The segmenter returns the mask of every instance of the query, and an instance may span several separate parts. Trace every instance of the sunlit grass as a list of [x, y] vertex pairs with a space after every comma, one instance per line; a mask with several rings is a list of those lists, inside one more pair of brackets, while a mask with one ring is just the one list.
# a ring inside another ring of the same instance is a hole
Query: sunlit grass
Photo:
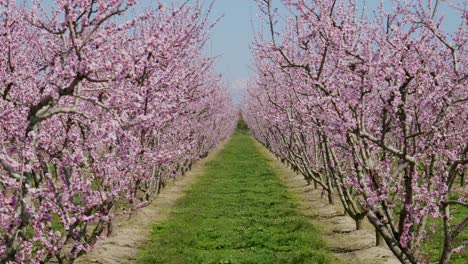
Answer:
[[184, 198], [179, 201], [168, 221], [155, 226], [150, 241], [139, 258], [139, 263], [331, 263], [336, 263], [323, 244], [316, 229], [298, 211], [294, 200], [269, 166], [267, 159], [258, 152], [253, 143], [252, 139], [243, 132], [238, 132], [217, 158], [208, 163], [206, 173], [194, 185]]

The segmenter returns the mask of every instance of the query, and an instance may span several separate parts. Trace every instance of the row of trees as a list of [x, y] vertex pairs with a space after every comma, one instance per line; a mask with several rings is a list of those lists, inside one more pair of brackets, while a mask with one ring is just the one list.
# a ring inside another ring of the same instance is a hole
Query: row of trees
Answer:
[[171, 6], [156, 5], [153, 10], [136, 11], [137, 0], [57, 0], [48, 6], [34, 0], [21, 5], [14, 0], [0, 0], [0, 263], [43, 263], [53, 258], [61, 263], [70, 262], [91, 248], [96, 241], [111, 231], [112, 218], [117, 214], [129, 212], [150, 202], [170, 178], [183, 173], [233, 131], [237, 118], [235, 108], [224, 89], [219, 75], [213, 71], [214, 58], [203, 56], [202, 51], [212, 26], [200, 2], [173, 2]]
[[[455, 243], [468, 224], [467, 214], [457, 221], [451, 217], [455, 210], [467, 210], [467, 190], [464, 184], [468, 161], [468, 110], [468, 25], [467, 1], [457, 4], [444, 1], [385, 1], [390, 5], [385, 7], [383, 1], [373, 14], [363, 11], [355, 0], [281, 0], [288, 12], [280, 12], [272, 6], [272, 0], [257, 0], [264, 26], [256, 35], [252, 48], [256, 73], [250, 84], [242, 115], [256, 137], [281, 159], [303, 175], [308, 182], [326, 191], [330, 203], [335, 203], [334, 197], [339, 197], [347, 214], [355, 220], [357, 229], [361, 228], [363, 219], [367, 217], [376, 230], [378, 244], [385, 243], [402, 263], [421, 263], [430, 261], [420, 246], [434, 232], [443, 233], [440, 263], [449, 263], [451, 256], [464, 250], [468, 242]], [[458, 15], [462, 22], [450, 32], [443, 31], [444, 15], [439, 11], [442, 4], [451, 9], [451, 15]], [[432, 219], [442, 219], [442, 228], [433, 230]]]

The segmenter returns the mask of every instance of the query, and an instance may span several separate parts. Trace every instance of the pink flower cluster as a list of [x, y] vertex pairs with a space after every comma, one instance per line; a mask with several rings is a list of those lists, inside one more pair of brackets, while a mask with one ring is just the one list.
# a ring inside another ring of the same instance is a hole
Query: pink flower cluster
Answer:
[[[465, 177], [468, 161], [468, 110], [468, 14], [466, 2], [459, 5], [442, 1], [389, 1], [389, 6], [384, 8], [383, 2], [372, 15], [362, 11], [355, 0], [279, 0], [290, 12], [282, 13], [274, 8], [271, 0], [258, 0], [266, 30], [259, 30], [252, 46], [256, 75], [251, 81], [247, 99], [243, 108], [243, 116], [256, 137], [278, 156], [303, 175], [309, 183], [314, 183], [328, 193], [330, 202], [334, 202], [333, 193], [337, 194], [349, 215], [355, 219], [358, 228], [363, 217], [367, 217], [375, 227], [379, 236], [403, 263], [421, 263], [427, 259], [420, 247], [428, 235], [427, 219], [442, 218], [444, 230], [435, 230], [445, 234], [440, 263], [448, 263], [452, 254], [461, 251], [467, 244], [457, 245], [454, 241], [468, 223], [468, 218], [456, 223], [452, 220], [450, 208], [467, 207], [466, 200], [452, 197], [466, 197]], [[460, 17], [460, 24], [450, 32], [443, 31], [444, 15], [440, 12], [442, 4]]]
[[45, 8], [37, 1], [26, 7], [19, 6], [13, 1], [0, 1], [0, 263], [43, 263], [54, 258], [60, 262], [71, 261], [91, 248], [98, 239], [111, 231], [111, 223], [114, 216], [148, 204], [171, 177], [185, 173], [193, 163], [206, 155], [214, 147], [234, 131], [238, 112], [224, 89], [220, 76], [213, 70], [214, 58], [203, 56], [202, 51], [211, 27], [201, 3], [179, 4], [147, 10], [143, 15], [132, 18], [134, 0], [57, 0], [51, 9]]

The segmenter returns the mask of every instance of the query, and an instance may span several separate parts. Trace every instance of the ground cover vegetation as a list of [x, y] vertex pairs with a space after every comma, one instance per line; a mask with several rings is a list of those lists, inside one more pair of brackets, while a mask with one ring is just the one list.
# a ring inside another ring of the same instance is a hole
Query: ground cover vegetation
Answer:
[[217, 157], [208, 163], [204, 175], [199, 178], [183, 198], [177, 203], [170, 217], [166, 222], [155, 226], [151, 238], [139, 259], [139, 263], [337, 263], [326, 249], [320, 238], [320, 232], [312, 226], [305, 216], [299, 212], [294, 200], [268, 163], [267, 158], [258, 151], [252, 138], [243, 130], [238, 130]]

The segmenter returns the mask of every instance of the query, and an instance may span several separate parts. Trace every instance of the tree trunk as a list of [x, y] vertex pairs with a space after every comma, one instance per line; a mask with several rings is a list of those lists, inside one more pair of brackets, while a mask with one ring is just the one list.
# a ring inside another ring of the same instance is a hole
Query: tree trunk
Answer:
[[328, 203], [332, 205], [334, 204], [333, 194], [332, 194], [331, 190], [329, 190], [327, 191], [328, 197]]
[[418, 264], [417, 260], [414, 255], [411, 254], [411, 252], [404, 251], [404, 250], [399, 243], [386, 228], [384, 224], [382, 223], [380, 218], [371, 210], [367, 212], [368, 220], [374, 225], [374, 227], [379, 229], [382, 236], [385, 240], [388, 247], [394, 254], [398, 258], [401, 263], [406, 264]]
[[465, 177], [468, 173], [468, 169], [464, 169], [460, 177], [460, 183], [461, 187], [464, 187], [465, 185]]
[[379, 233], [377, 229], [375, 229], [376, 241], [376, 247], [387, 247], [386, 243], [382, 235]]
[[359, 219], [355, 219], [356, 229], [357, 230], [362, 230], [363, 226], [363, 218], [357, 218]]
[[453, 252], [450, 252], [444, 251], [442, 256], [439, 262], [439, 264], [450, 264], [450, 260], [452, 253]]
[[439, 264], [449, 264], [450, 259], [452, 254], [452, 246], [450, 222], [450, 208], [448, 204], [443, 204], [443, 210], [444, 216], [443, 214], [444, 230], [444, 243], [443, 248], [442, 255], [440, 259]]

